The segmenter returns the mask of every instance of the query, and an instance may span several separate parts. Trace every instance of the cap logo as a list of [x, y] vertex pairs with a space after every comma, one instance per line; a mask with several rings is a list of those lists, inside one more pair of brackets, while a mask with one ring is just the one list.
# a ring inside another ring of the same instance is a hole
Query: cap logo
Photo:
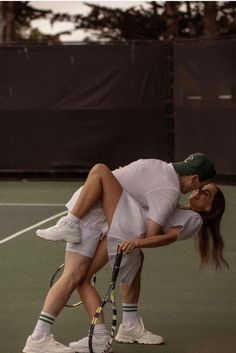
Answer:
[[194, 159], [194, 155], [190, 155], [189, 157], [185, 159], [185, 163], [186, 162], [190, 161]]

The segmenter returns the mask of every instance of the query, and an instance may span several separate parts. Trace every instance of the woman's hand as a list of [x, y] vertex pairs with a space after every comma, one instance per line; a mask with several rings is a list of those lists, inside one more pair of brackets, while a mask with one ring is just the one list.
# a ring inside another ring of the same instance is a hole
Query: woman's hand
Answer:
[[124, 241], [120, 246], [120, 250], [121, 250], [126, 254], [130, 253], [131, 252], [136, 248], [138, 247], [138, 241], [136, 240], [133, 240], [129, 241]]

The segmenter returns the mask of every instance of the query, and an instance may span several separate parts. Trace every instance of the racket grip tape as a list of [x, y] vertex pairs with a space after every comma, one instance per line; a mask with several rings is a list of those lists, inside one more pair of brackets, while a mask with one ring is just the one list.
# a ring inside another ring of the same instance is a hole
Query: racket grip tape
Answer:
[[117, 253], [115, 260], [115, 261], [112, 273], [112, 282], [115, 282], [119, 272], [121, 262], [123, 254], [122, 250], [121, 252]]

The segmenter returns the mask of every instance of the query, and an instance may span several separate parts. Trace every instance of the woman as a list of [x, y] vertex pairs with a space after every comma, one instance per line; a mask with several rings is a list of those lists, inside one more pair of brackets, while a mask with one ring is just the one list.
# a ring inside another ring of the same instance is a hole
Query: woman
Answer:
[[[115, 213], [111, 224], [107, 239], [108, 245], [108, 253], [111, 264], [113, 264], [117, 245], [121, 243], [121, 248], [128, 256], [123, 256], [121, 267], [121, 290], [123, 302], [123, 321], [119, 328], [116, 338], [117, 342], [128, 343], [159, 344], [164, 341], [162, 337], [145, 330], [139, 330], [143, 325], [137, 314], [137, 306], [139, 295], [139, 279], [141, 270], [142, 256], [139, 248], [157, 247], [167, 245], [178, 240], [185, 240], [196, 234], [202, 267], [212, 263], [218, 271], [223, 266], [228, 268], [228, 264], [223, 257], [223, 251], [224, 243], [220, 231], [220, 222], [225, 209], [225, 200], [222, 191], [214, 184], [208, 184], [200, 190], [195, 191], [191, 194], [185, 207], [179, 205], [164, 228], [165, 234], [159, 235], [144, 237], [142, 233], [143, 228], [142, 224], [137, 224], [137, 213], [140, 217], [139, 207], [134, 200], [123, 200], [131, 197], [123, 193], [120, 200], [125, 211], [125, 217], [121, 215], [122, 208], [116, 207]], [[86, 337], [76, 342], [71, 342], [69, 346], [80, 352], [84, 352], [88, 344], [88, 338]], [[84, 287], [83, 293], [85, 299], [89, 291], [91, 277], [88, 275], [87, 283]], [[129, 239], [140, 233], [140, 237], [130, 240], [124, 240], [129, 231]], [[123, 238], [114, 237], [115, 234], [126, 234]], [[98, 337], [94, 344], [98, 344], [103, 340]], [[130, 224], [135, 225], [135, 230], [130, 231]], [[124, 224], [124, 220], [126, 216], [129, 224]], [[102, 349], [105, 347], [105, 342], [103, 341]], [[133, 291], [133, 300], [129, 300], [132, 296]], [[131, 202], [131, 207], [127, 203]], [[123, 222], [118, 222], [121, 218]], [[92, 311], [89, 316], [92, 317]], [[73, 244], [72, 247], [77, 246]]]
[[[90, 276], [104, 266], [107, 260], [106, 238], [100, 239], [101, 233], [105, 232], [106, 223], [100, 206], [96, 206], [83, 217], [80, 224], [82, 236], [82, 244], [68, 244], [65, 259], [65, 269], [63, 275], [50, 290], [45, 301], [43, 309], [32, 336], [28, 337], [24, 352], [41, 352], [43, 347], [47, 346], [47, 351], [69, 352], [78, 351], [85, 351], [84, 346], [88, 351], [87, 338], [71, 344], [72, 349], [61, 345], [53, 339], [50, 333], [53, 322], [62, 309], [73, 290], [77, 287], [86, 309], [91, 319], [100, 301], [97, 290], [89, 284]], [[108, 187], [103, 191], [103, 206], [107, 222], [110, 227], [108, 235], [109, 243], [109, 256], [112, 263], [114, 249], [118, 243], [124, 243], [120, 246], [126, 253], [133, 252], [124, 256], [121, 270], [122, 294], [123, 303], [137, 303], [139, 295], [139, 282], [142, 258], [140, 250], [141, 247], [160, 246], [169, 244], [179, 239], [187, 237], [201, 228], [201, 218], [197, 213], [190, 210], [178, 209], [178, 213], [187, 213], [179, 223], [180, 216], [177, 217], [177, 223], [171, 224], [170, 220], [165, 234], [142, 238], [145, 231], [145, 210], [128, 194], [123, 191], [121, 186], [110, 171], [106, 168], [107, 179], [109, 179]], [[214, 219], [219, 220], [215, 223], [211, 218], [207, 224], [215, 224], [214, 243], [213, 251], [201, 243], [200, 249], [204, 263], [214, 260], [218, 267], [226, 263], [222, 256], [223, 246], [223, 241], [218, 231], [221, 217], [225, 207], [214, 201], [221, 192], [213, 185], [209, 188], [209, 184], [204, 191], [193, 194], [190, 200], [190, 208], [194, 203], [197, 210], [203, 214], [205, 212], [214, 213]], [[127, 318], [128, 322], [136, 322], [142, 334], [140, 338], [143, 342], [134, 337], [134, 331], [128, 329], [124, 322], [121, 326], [122, 332], [118, 331], [118, 341], [128, 342], [127, 336], [132, 334], [132, 340], [141, 343], [149, 343], [158, 344], [163, 342], [162, 338], [145, 330], [140, 320]], [[95, 330], [94, 348], [100, 350], [106, 345], [107, 333], [102, 316]], [[123, 230], [131, 241], [124, 241], [120, 236], [120, 229], [119, 224], [123, 223], [124, 217], [128, 217], [127, 228]], [[76, 199], [72, 199], [68, 206], [70, 210]], [[132, 271], [125, 271], [128, 266], [132, 266]], [[136, 222], [137, 218], [137, 213], [142, 222]], [[148, 222], [152, 228], [152, 220], [148, 219]], [[135, 218], [131, 223], [131, 216]], [[122, 214], [123, 207], [126, 213]], [[129, 224], [133, 225], [131, 230]], [[208, 237], [210, 233], [205, 233]]]
[[[225, 208], [225, 200], [222, 192], [214, 183], [209, 183], [199, 190], [194, 191], [190, 196], [187, 203], [184, 207], [179, 205], [171, 218], [164, 228], [167, 229], [176, 222], [175, 228], [179, 228], [180, 232], [177, 238], [182, 239], [180, 240], [186, 239], [192, 236], [191, 232], [193, 231], [194, 225], [192, 224], [186, 233], [181, 235], [182, 225], [177, 225], [183, 217], [189, 224], [194, 212], [202, 218], [201, 227], [197, 235], [198, 248], [201, 260], [201, 265], [205, 266], [210, 263], [214, 264], [216, 270], [221, 269], [222, 265], [228, 267], [227, 263], [223, 257], [223, 251], [224, 243], [220, 231], [220, 224]], [[121, 247], [123, 251], [128, 253], [137, 247], [150, 247], [161, 246], [155, 236], [136, 241], [129, 240], [124, 242]], [[189, 211], [183, 213], [182, 210]], [[163, 236], [163, 246], [165, 242]]]

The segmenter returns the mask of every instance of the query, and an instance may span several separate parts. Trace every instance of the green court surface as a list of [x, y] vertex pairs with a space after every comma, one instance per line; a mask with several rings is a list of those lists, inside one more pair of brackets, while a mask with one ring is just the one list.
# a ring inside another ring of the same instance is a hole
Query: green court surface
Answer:
[[[222, 229], [226, 245], [225, 256], [231, 266], [229, 272], [216, 273], [212, 270], [200, 271], [198, 256], [194, 246], [194, 240], [182, 241], [166, 247], [145, 250], [145, 262], [142, 279], [142, 289], [139, 310], [147, 329], [165, 337], [165, 344], [161, 346], [154, 346], [114, 344], [114, 351], [118, 353], [156, 352], [161, 353], [236, 353], [236, 347], [236, 241], [236, 187], [222, 186], [227, 202], [227, 209], [223, 220]], [[0, 322], [0, 353], [21, 353], [28, 335], [32, 332], [49, 286], [49, 281], [54, 270], [63, 262], [64, 244], [60, 243], [47, 242], [36, 237], [35, 232], [38, 223], [65, 211], [64, 204], [79, 186], [77, 182], [4, 182], [0, 182], [0, 218], [1, 222], [0, 243], [0, 277], [1, 281]], [[57, 340], [65, 344], [87, 335], [89, 325], [83, 306], [76, 308], [65, 308], [54, 325], [54, 333]], [[105, 294], [110, 279], [111, 271], [108, 265], [98, 275], [96, 285], [101, 295]], [[118, 312], [119, 323], [121, 318], [121, 309], [120, 298], [117, 292]], [[45, 223], [41, 227], [47, 227], [55, 223], [56, 219]]]

